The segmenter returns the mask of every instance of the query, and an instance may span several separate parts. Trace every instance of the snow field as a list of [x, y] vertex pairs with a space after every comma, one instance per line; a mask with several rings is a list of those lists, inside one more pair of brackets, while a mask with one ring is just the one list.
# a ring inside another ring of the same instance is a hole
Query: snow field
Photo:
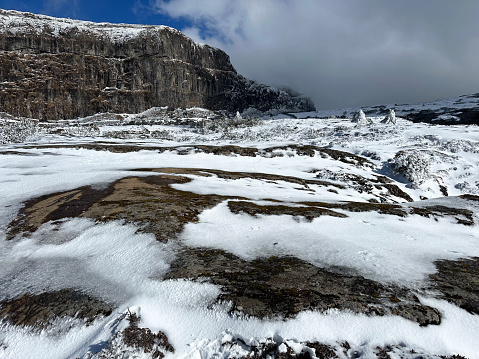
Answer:
[[[374, 317], [333, 310], [324, 313], [304, 312], [289, 320], [261, 320], [228, 315], [229, 303], [214, 304], [222, 288], [201, 281], [179, 280], [161, 281], [180, 246], [222, 249], [248, 260], [262, 257], [292, 255], [319, 266], [340, 266], [371, 279], [416, 288], [435, 269], [433, 262], [438, 259], [455, 259], [479, 255], [477, 226], [457, 225], [452, 217], [434, 219], [410, 215], [405, 218], [371, 212], [353, 213], [332, 209], [347, 214], [348, 218], [322, 216], [310, 222], [289, 216], [252, 216], [230, 213], [226, 201], [200, 214], [198, 223], [187, 224], [178, 242], [160, 243], [152, 235], [139, 232], [136, 225], [119, 221], [101, 224], [85, 219], [71, 219], [43, 225], [29, 237], [4, 241], [8, 223], [14, 219], [23, 201], [42, 195], [89, 185], [102, 186], [122, 177], [154, 175], [154, 172], [132, 172], [137, 168], [177, 167], [277, 174], [315, 180], [313, 169], [339, 170], [369, 178], [378, 174], [390, 175], [385, 164], [400, 150], [430, 149], [448, 156], [435, 158], [430, 172], [442, 174], [439, 181], [447, 185], [451, 196], [463, 193], [455, 184], [465, 182], [473, 188], [479, 179], [478, 128], [473, 126], [451, 127], [410, 124], [399, 118], [396, 128], [380, 124], [357, 129], [338, 120], [265, 121], [236, 144], [264, 147], [274, 144], [250, 137], [256, 130], [277, 143], [330, 144], [332, 148], [359, 154], [367, 150], [379, 156], [371, 159], [377, 168], [363, 168], [334, 161], [329, 158], [298, 156], [286, 150], [284, 157], [230, 157], [199, 153], [179, 155], [174, 151], [159, 152], [146, 149], [156, 145], [185, 145], [184, 142], [149, 140], [126, 141], [101, 139], [110, 143], [135, 143], [146, 147], [143, 151], [127, 153], [59, 148], [36, 148], [23, 144], [2, 146], [0, 162], [0, 299], [17, 296], [26, 291], [35, 293], [69, 287], [81, 289], [112, 303], [117, 307], [110, 316], [85, 327], [77, 321], [62, 321], [55, 330], [36, 333], [2, 324], [0, 331], [0, 358], [86, 358], [106, 345], [109, 338], [127, 325], [124, 315], [127, 308], [134, 308], [142, 317], [140, 325], [165, 332], [176, 351], [166, 358], [225, 358], [238, 348], [227, 349], [222, 343], [237, 336], [250, 343], [271, 337], [288, 343], [299, 352], [302, 347], [299, 341], [315, 340], [335, 346], [346, 339], [362, 358], [375, 358], [371, 350], [374, 346], [394, 345], [421, 350], [432, 355], [448, 355], [458, 353], [472, 359], [479, 358], [479, 317], [443, 301], [424, 297], [421, 302], [439, 309], [443, 318], [441, 325], [420, 327], [415, 323], [396, 316]], [[326, 187], [309, 185], [315, 192], [303, 190], [300, 185], [282, 181], [271, 182], [248, 178], [234, 180], [188, 175], [193, 181], [173, 188], [197, 193], [247, 197], [261, 204], [273, 204], [265, 199], [276, 199], [292, 206], [301, 201], [367, 201], [369, 197], [350, 188], [333, 193]], [[443, 199], [434, 176], [413, 189], [404, 181], [395, 183], [417, 200], [422, 195], [432, 198], [421, 205], [454, 205], [466, 207], [474, 211], [477, 224], [477, 207], [452, 198]], [[78, 138], [71, 140], [46, 136], [38, 140], [38, 144], [83, 142], [92, 143], [99, 139]], [[209, 144], [235, 143], [211, 137]], [[324, 137], [310, 138], [308, 134], [317, 134], [324, 133]], [[340, 136], [337, 125], [345, 128]]]
[[245, 214], [235, 215], [228, 210], [226, 202], [213, 208], [202, 212], [199, 223], [190, 223], [186, 225], [181, 237], [186, 245], [196, 247], [222, 249], [249, 261], [263, 257], [292, 255], [320, 267], [342, 266], [346, 267], [363, 276], [374, 280], [412, 286], [426, 279], [427, 275], [435, 272], [434, 261], [438, 259], [455, 259], [467, 256], [479, 256], [478, 232], [476, 227], [452, 225], [451, 219], [441, 218], [437, 221], [415, 215], [405, 218], [389, 215], [382, 215], [375, 212], [345, 213], [349, 218], [339, 218], [327, 216], [316, 217], [311, 223], [288, 216], [259, 216], [255, 218]]

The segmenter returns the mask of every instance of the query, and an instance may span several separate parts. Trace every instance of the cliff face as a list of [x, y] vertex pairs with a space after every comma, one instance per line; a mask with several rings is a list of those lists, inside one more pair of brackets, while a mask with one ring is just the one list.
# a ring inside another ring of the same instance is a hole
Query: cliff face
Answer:
[[27, 13], [0, 10], [0, 110], [15, 115], [50, 120], [82, 117], [100, 112], [138, 113], [154, 106], [184, 107], [203, 107], [216, 110], [242, 111], [250, 106], [260, 110], [311, 111], [315, 106], [308, 99], [294, 97], [285, 92], [250, 81], [237, 74], [226, 53], [218, 49], [196, 43], [175, 29], [163, 26], [151, 26], [102, 24], [64, 19], [59, 19]]

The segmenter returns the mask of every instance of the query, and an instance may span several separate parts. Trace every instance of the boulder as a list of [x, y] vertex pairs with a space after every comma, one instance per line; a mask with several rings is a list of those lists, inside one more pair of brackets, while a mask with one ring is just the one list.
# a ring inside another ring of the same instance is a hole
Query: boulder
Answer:
[[353, 115], [352, 122], [357, 124], [357, 126], [368, 125], [372, 124], [373, 123], [372, 120], [366, 117], [365, 114], [361, 108], [359, 111], [358, 111]]
[[388, 115], [384, 117], [384, 118], [381, 122], [381, 123], [386, 124], [396, 124], [397, 122], [397, 121], [394, 109], [390, 109]]

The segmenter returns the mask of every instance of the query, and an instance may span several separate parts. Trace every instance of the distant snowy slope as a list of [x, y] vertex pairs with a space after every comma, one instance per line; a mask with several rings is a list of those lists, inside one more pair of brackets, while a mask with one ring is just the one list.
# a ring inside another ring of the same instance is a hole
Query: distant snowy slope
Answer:
[[440, 124], [479, 124], [479, 93], [456, 97], [415, 104], [390, 104], [371, 106], [366, 106], [359, 108], [349, 108], [319, 111], [307, 113], [295, 114], [294, 116], [298, 118], [314, 117], [323, 118], [344, 116], [350, 118], [361, 108], [367, 116], [386, 116], [390, 109], [394, 109], [397, 116], [405, 118], [414, 122], [422, 122]]

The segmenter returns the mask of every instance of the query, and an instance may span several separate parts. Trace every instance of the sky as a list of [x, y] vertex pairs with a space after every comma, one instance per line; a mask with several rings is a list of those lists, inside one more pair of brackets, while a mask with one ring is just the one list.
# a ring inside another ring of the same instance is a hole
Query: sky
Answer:
[[479, 1], [475, 0], [360, 0], [155, 0], [0, 0], [0, 8], [18, 10], [83, 20], [161, 25], [166, 25], [176, 28], [197, 41], [221, 48], [230, 55], [232, 63], [240, 74], [259, 82], [275, 86], [288, 86], [312, 98], [318, 109], [327, 109], [395, 103], [415, 103], [479, 92], [479, 20]]

